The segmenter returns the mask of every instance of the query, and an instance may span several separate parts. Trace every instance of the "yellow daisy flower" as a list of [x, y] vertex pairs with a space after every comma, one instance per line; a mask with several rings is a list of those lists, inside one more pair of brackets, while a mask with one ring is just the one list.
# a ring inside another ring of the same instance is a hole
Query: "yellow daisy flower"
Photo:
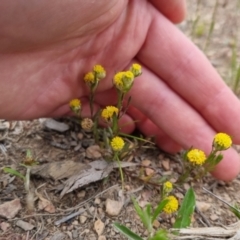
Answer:
[[85, 74], [84, 79], [84, 81], [88, 84], [94, 84], [95, 82], [95, 78], [93, 72], [87, 72], [89, 73]]
[[232, 139], [231, 138], [228, 134], [224, 133], [217, 133], [214, 138], [213, 143], [213, 145], [216, 149], [221, 150], [225, 150], [231, 147], [232, 143]]
[[81, 108], [81, 101], [78, 99], [74, 99], [70, 101], [69, 104], [70, 109], [75, 113], [79, 113], [79, 112]]
[[168, 214], [171, 214], [177, 211], [178, 209], [179, 204], [177, 199], [175, 198], [177, 197], [171, 196], [167, 197], [166, 199], [170, 200], [168, 202], [163, 209], [164, 212]]
[[123, 148], [125, 144], [123, 139], [120, 137], [117, 136], [113, 138], [110, 144], [111, 144], [112, 149], [117, 152], [117, 151], [121, 151]]
[[93, 71], [96, 75], [96, 78], [101, 79], [105, 77], [106, 77], [106, 72], [104, 68], [100, 65], [96, 65], [93, 67]]
[[187, 157], [188, 161], [189, 161], [194, 164], [197, 165], [202, 165], [206, 160], [206, 156], [204, 152], [198, 149], [192, 149], [187, 153]]
[[102, 118], [106, 120], [106, 121], [110, 120], [113, 116], [115, 113], [117, 116], [119, 111], [117, 107], [111, 106], [107, 106], [107, 107], [103, 109], [101, 114]]
[[142, 69], [141, 65], [135, 63], [134, 65], [133, 63], [130, 69], [130, 70], [134, 75], [134, 77], [136, 77], [142, 74]]

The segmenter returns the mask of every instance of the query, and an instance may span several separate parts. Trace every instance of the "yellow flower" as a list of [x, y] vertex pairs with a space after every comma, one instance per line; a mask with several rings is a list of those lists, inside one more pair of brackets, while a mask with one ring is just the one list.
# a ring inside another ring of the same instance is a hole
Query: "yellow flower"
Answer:
[[117, 136], [113, 138], [111, 142], [111, 146], [113, 150], [117, 152], [117, 151], [121, 151], [123, 148], [125, 144], [123, 139], [120, 137]]
[[95, 78], [93, 72], [87, 72], [89, 73], [85, 74], [84, 79], [84, 81], [88, 84], [94, 84], [95, 82]]
[[171, 182], [169, 181], [168, 181], [164, 183], [163, 188], [164, 192], [167, 193], [171, 192], [173, 188], [173, 186]]
[[71, 110], [75, 113], [79, 113], [79, 112], [81, 108], [81, 101], [78, 99], [74, 99], [70, 101], [69, 104]]
[[101, 79], [105, 77], [106, 76], [106, 72], [104, 68], [100, 65], [96, 65], [93, 67], [93, 71], [96, 75], [96, 78]]
[[118, 89], [121, 88], [122, 88], [123, 84], [123, 80], [124, 72], [120, 72], [116, 73], [113, 80], [115, 85]]
[[134, 65], [133, 63], [130, 69], [130, 70], [134, 75], [136, 77], [142, 74], [142, 69], [141, 65], [135, 63]]
[[115, 74], [114, 79], [114, 83], [117, 89], [118, 89], [122, 92], [124, 93], [128, 92], [131, 88], [133, 84], [134, 78], [134, 74], [130, 71], [127, 71], [123, 72], [117, 72], [119, 73]]
[[106, 120], [110, 120], [113, 116], [114, 114], [118, 115], [119, 110], [117, 110], [119, 109], [113, 106], [108, 106], [104, 109], [103, 109], [101, 114], [102, 118]]
[[231, 138], [228, 134], [224, 133], [219, 133], [217, 134], [216, 134], [213, 141], [213, 145], [216, 149], [221, 150], [225, 150], [231, 147], [232, 143], [232, 139]]
[[190, 150], [187, 154], [187, 159], [192, 163], [198, 165], [202, 165], [206, 160], [206, 156], [204, 152], [198, 149], [194, 149]]
[[176, 212], [178, 209], [178, 200], [173, 196], [168, 196], [170, 197], [165, 198], [169, 200], [168, 202], [163, 209], [164, 212], [170, 214]]

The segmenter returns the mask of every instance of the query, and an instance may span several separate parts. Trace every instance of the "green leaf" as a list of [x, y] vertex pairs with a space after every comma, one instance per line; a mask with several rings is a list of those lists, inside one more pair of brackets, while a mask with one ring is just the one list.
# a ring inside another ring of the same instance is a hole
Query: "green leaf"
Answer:
[[167, 231], [162, 229], [161, 229], [157, 231], [154, 236], [149, 239], [150, 240], [169, 240], [168, 236], [167, 235]]
[[230, 207], [230, 209], [235, 215], [239, 220], [240, 218], [240, 210], [238, 206], [238, 205], [235, 204], [233, 209], [233, 207]]
[[148, 203], [144, 209], [143, 209], [138, 205], [137, 201], [133, 198], [132, 199], [134, 206], [134, 207], [142, 222], [144, 226], [148, 231], [150, 234], [152, 231], [152, 223], [151, 218], [152, 220], [151, 211], [151, 205], [149, 204]]
[[143, 240], [142, 238], [135, 233], [130, 230], [130, 229], [125, 226], [118, 223], [115, 223], [113, 224], [116, 229], [124, 235], [130, 240]]
[[168, 202], [170, 200], [167, 199], [165, 199], [159, 203], [157, 207], [154, 211], [152, 217], [152, 224], [153, 222], [158, 216], [162, 211], [165, 206]]
[[24, 180], [25, 180], [25, 176], [23, 175], [19, 172], [18, 171], [11, 168], [6, 167], [4, 168], [3, 169], [3, 170], [5, 173], [9, 173], [10, 174], [18, 177]]
[[192, 188], [189, 188], [184, 198], [181, 206], [178, 212], [176, 220], [173, 226], [175, 228], [184, 228], [188, 227], [191, 223], [191, 217], [194, 211], [195, 205], [196, 203], [195, 196], [194, 192]]

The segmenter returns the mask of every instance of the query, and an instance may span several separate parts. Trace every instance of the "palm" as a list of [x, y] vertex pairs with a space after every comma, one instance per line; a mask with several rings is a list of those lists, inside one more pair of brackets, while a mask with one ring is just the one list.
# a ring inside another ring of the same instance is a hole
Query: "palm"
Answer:
[[[130, 13], [132, 18], [127, 14], [122, 14], [122, 12], [126, 12], [126, 8], [121, 6], [113, 5], [112, 9], [118, 16], [116, 20], [116, 15], [110, 15], [108, 11], [106, 14], [95, 17], [93, 14], [97, 12], [97, 9], [92, 8], [92, 14], [94, 30], [86, 33], [77, 33], [82, 26], [75, 26], [76, 33], [69, 33], [67, 28], [66, 33], [62, 32], [62, 38], [55, 39], [55, 36], [42, 43], [40, 41], [36, 45], [43, 45], [37, 48], [34, 44], [26, 46], [31, 50], [26, 49], [22, 52], [1, 57], [5, 62], [3, 71], [9, 71], [13, 64], [17, 66], [8, 80], [12, 83], [15, 91], [7, 91], [8, 99], [14, 99], [14, 106], [7, 106], [6, 113], [11, 118], [34, 118], [42, 116], [48, 116], [64, 114], [68, 111], [68, 107], [63, 107], [73, 98], [86, 96], [86, 91], [82, 81], [83, 74], [90, 70], [93, 65], [97, 63], [103, 65], [106, 69], [109, 77], [101, 83], [100, 91], [104, 91], [111, 88], [111, 78], [116, 70], [121, 70], [128, 65], [139, 50], [146, 36], [149, 21], [142, 21], [140, 15], [136, 13], [136, 9], [147, 12], [143, 7], [147, 4], [142, 1], [142, 5], [131, 5], [128, 10], [132, 11], [135, 10], [135, 13]], [[19, 90], [24, 93], [20, 96]], [[50, 44], [50, 42], [58, 42], [55, 44]], [[68, 17], [74, 18], [72, 15]], [[108, 26], [110, 21], [112, 24]]]

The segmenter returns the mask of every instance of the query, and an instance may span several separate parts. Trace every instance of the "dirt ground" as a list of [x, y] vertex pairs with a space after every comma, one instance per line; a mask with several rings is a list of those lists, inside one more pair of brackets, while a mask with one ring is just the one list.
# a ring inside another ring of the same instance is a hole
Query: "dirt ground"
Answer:
[[[54, 130], [46, 124], [46, 119], [40, 119], [32, 121], [8, 122], [0, 119], [0, 167], [11, 167], [25, 175], [26, 169], [19, 165], [25, 158], [26, 152], [29, 148], [40, 166], [46, 166], [45, 170], [40, 170], [31, 176], [31, 190], [35, 195], [26, 201], [26, 193], [22, 179], [13, 176], [0, 171], [0, 213], [5, 210], [5, 217], [0, 217], [0, 239], [18, 240], [25, 239], [47, 239], [52, 240], [75, 239], [98, 240], [111, 239], [125, 239], [111, 225], [116, 221], [124, 224], [143, 237], [146, 237], [146, 232], [143, 228], [141, 223], [134, 210], [129, 195], [134, 195], [143, 206], [147, 201], [156, 204], [159, 200], [159, 185], [147, 183], [139, 179], [138, 175], [142, 168], [145, 175], [153, 173], [156, 177], [171, 176], [171, 180], [177, 179], [181, 169], [179, 161], [179, 155], [169, 155], [152, 145], [145, 144], [126, 157], [126, 161], [137, 165], [124, 168], [126, 193], [122, 194], [121, 183], [118, 169], [113, 169], [109, 176], [99, 181], [85, 185], [61, 196], [63, 188], [66, 184], [65, 179], [76, 173], [78, 165], [80, 169], [95, 160], [101, 158], [101, 153], [97, 147], [93, 147], [94, 143], [92, 135], [81, 130], [79, 126], [71, 119], [56, 119], [63, 124], [64, 131]], [[240, 1], [199, 1], [193, 0], [188, 2], [188, 15], [186, 20], [178, 26], [187, 35], [202, 49], [230, 87], [234, 87], [234, 81], [232, 80], [231, 61], [234, 43], [239, 40], [237, 35], [239, 31], [240, 17]], [[240, 176], [229, 184], [214, 179], [209, 175], [200, 182], [185, 183], [181, 189], [176, 189], [174, 193], [181, 202], [184, 193], [191, 185], [196, 192], [197, 208], [192, 218], [192, 230], [205, 227], [205, 233], [209, 230], [209, 235], [189, 235], [178, 239], [240, 239], [240, 237], [231, 238], [237, 233], [239, 224], [231, 232], [226, 226], [239, 222], [238, 220], [225, 204], [203, 190], [204, 187], [230, 204], [240, 204], [240, 194], [239, 190]], [[174, 216], [161, 215], [155, 224], [156, 228], [162, 227], [169, 228], [174, 221]], [[62, 162], [66, 165], [54, 171], [46, 164]], [[208, 42], [207, 38], [213, 15], [215, 19], [214, 29]], [[122, 201], [123, 205], [119, 213], [113, 213]], [[115, 200], [113, 208], [106, 206], [111, 200]], [[215, 15], [213, 7], [218, 2]], [[10, 204], [2, 209], [1, 205], [6, 203]], [[74, 163], [74, 168], [69, 167], [69, 163]], [[221, 227], [221, 229], [212, 229], [208, 227]], [[217, 231], [220, 235], [213, 234], [213, 230]], [[235, 53], [240, 53], [238, 45]], [[50, 173], [59, 175], [50, 176]], [[68, 220], [66, 216], [72, 216]]]

